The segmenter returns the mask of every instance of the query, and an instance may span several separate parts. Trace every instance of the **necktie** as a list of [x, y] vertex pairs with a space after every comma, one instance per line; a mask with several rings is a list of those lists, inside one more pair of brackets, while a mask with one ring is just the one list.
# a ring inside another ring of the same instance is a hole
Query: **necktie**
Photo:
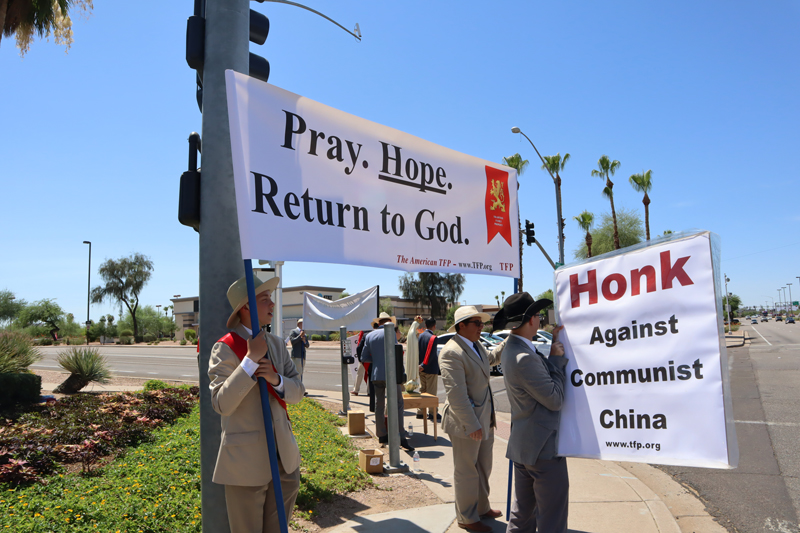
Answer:
[[478, 342], [473, 342], [473, 346], [480, 359], [482, 360], [482, 358], [479, 347], [477, 343]]

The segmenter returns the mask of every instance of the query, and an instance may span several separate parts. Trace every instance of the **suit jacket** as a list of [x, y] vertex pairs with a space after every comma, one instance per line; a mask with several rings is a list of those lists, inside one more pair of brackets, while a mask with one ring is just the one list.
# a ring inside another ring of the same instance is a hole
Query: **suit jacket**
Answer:
[[308, 337], [302, 338], [300, 335], [302, 330], [298, 327], [295, 327], [290, 333], [288, 339], [291, 344], [292, 348], [291, 356], [294, 358], [300, 358], [305, 359], [306, 355], [306, 349], [309, 345]]
[[[212, 349], [208, 373], [210, 380], [211, 400], [213, 409], [221, 415], [222, 434], [216, 465], [212, 480], [217, 484], [247, 486], [265, 486], [272, 480], [262, 409], [260, 390], [254, 377], [250, 377], [241, 367], [239, 359], [230, 347], [222, 342], [216, 342]], [[267, 332], [268, 355], [284, 382], [284, 401], [293, 404], [299, 403], [303, 398], [305, 390], [298, 373], [281, 338]], [[275, 398], [269, 394], [270, 406], [277, 450], [285, 471], [289, 473], [294, 472], [300, 466], [300, 454], [287, 414]], [[235, 330], [237, 334], [246, 339], [250, 336], [240, 324]]]
[[[434, 344], [431, 349], [430, 355], [428, 359], [428, 364], [424, 366], [424, 372], [428, 374], [441, 374], [438, 360], [437, 349], [438, 340], [434, 340]], [[429, 330], [425, 330], [419, 337], [419, 342], [418, 346], [419, 352], [419, 364], [422, 365], [426, 354], [429, 341], [435, 335]]]
[[501, 359], [507, 394], [510, 403], [512, 427], [507, 449], [506, 457], [518, 463], [533, 465], [540, 459], [548, 460], [555, 456], [557, 433], [564, 394], [566, 375], [565, 368], [569, 360], [562, 356], [554, 356], [547, 358], [527, 345], [524, 341], [513, 335], [509, 335]]
[[446, 399], [442, 416], [442, 429], [453, 437], [466, 438], [479, 429], [483, 429], [483, 439], [489, 439], [489, 428], [496, 426], [492, 395], [489, 385], [490, 367], [497, 364], [498, 357], [487, 352], [481, 343], [477, 342], [481, 354], [481, 358], [456, 334], [451, 340], [446, 343], [439, 355], [439, 364], [446, 393]]
[[[371, 381], [385, 381], [385, 371], [384, 332], [383, 327], [370, 332], [364, 339], [364, 347], [361, 353], [361, 363], [372, 363], [369, 369]], [[397, 344], [396, 338], [393, 344]], [[402, 366], [402, 357], [400, 363]]]

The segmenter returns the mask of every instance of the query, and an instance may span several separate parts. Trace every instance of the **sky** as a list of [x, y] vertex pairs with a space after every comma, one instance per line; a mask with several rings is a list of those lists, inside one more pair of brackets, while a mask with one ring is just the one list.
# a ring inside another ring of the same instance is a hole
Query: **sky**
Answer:
[[[587, 209], [599, 217], [610, 210], [600, 178], [590, 176], [602, 154], [622, 163], [613, 179], [616, 207], [644, 213], [640, 195], [628, 185], [629, 175], [652, 169], [651, 235], [691, 229], [711, 230], [722, 238], [722, 270], [731, 279], [727, 287], [748, 305], [771, 304], [791, 281], [794, 301], [800, 299], [800, 213], [798, 209], [800, 96], [800, 4], [789, 0], [758, 3], [722, 0], [701, 2], [581, 1], [541, 2], [319, 1], [306, 4], [352, 29], [358, 22], [364, 39], [359, 42], [323, 18], [296, 7], [272, 3], [250, 5], [270, 18], [271, 28], [266, 44], [249, 48], [271, 62], [270, 84], [469, 155], [497, 162], [518, 152], [531, 163], [520, 179], [519, 204], [522, 217], [535, 223], [537, 237], [552, 258], [558, 253], [554, 186], [529, 143], [510, 128], [521, 127], [543, 155], [572, 154], [561, 176], [567, 264], [584, 237], [572, 217]], [[185, 30], [194, 2], [145, 2], [97, 2], [89, 19], [74, 19], [74, 43], [68, 53], [51, 40], [36, 40], [23, 60], [9, 37], [0, 42], [0, 182], [4, 204], [0, 212], [0, 287], [29, 302], [51, 297], [82, 321], [87, 307], [88, 241], [92, 242], [92, 286], [99, 284], [99, 263], [138, 252], [150, 256], [156, 269], [141, 296], [142, 304], [168, 306], [173, 295], [198, 295], [198, 236], [177, 221], [179, 177], [187, 166], [188, 134], [203, 127], [195, 96], [195, 73], [185, 63]], [[345, 287], [351, 294], [379, 283], [382, 294], [398, 294], [399, 270], [289, 262], [284, 268], [284, 286], [313, 285]], [[490, 305], [501, 292], [513, 293], [511, 278], [468, 274], [461, 302]], [[553, 286], [552, 269], [536, 246], [524, 249], [524, 288], [535, 295]], [[91, 317], [119, 310], [111, 302], [91, 305]]]

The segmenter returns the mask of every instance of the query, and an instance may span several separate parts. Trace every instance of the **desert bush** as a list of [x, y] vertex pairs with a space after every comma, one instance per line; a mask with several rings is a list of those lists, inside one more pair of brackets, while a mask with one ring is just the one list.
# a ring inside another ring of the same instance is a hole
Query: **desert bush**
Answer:
[[339, 341], [340, 339], [340, 335], [338, 332], [334, 332], [329, 335], [329, 340], [335, 341]]
[[16, 403], [29, 403], [38, 402], [41, 392], [41, 376], [30, 373], [0, 373], [0, 406], [12, 405]]
[[150, 333], [146, 334], [143, 337], [144, 342], [150, 343], [155, 341], [156, 340], [156, 336], [154, 334]]
[[53, 339], [47, 337], [43, 337], [35, 340], [36, 344], [40, 346], [49, 346], [53, 345]]
[[69, 345], [78, 345], [85, 344], [86, 340], [85, 338], [79, 337], [67, 337], [66, 340], [66, 344]]
[[187, 343], [186, 339], [181, 339], [180, 341], [180, 345], [183, 346], [185, 346]]
[[190, 328], [185, 330], [184, 335], [184, 336], [188, 342], [193, 343], [197, 338], [197, 334], [195, 330]]
[[122, 329], [119, 333], [120, 336], [133, 337], [133, 331], [129, 329]]
[[0, 333], [0, 373], [19, 373], [27, 371], [28, 367], [42, 358], [41, 354], [32, 344], [29, 338], [25, 334], [18, 332], [8, 331]]
[[130, 336], [121, 336], [120, 339], [120, 344], [125, 345], [131, 345], [134, 339]]
[[164, 381], [156, 379], [152, 380], [148, 380], [144, 385], [144, 391], [149, 391], [165, 389], [170, 387]]
[[312, 334], [310, 338], [310, 340], [315, 341], [321, 341], [325, 339], [323, 335], [317, 334]]
[[73, 394], [79, 391], [91, 382], [107, 383], [111, 376], [106, 359], [97, 348], [80, 347], [73, 347], [58, 354], [57, 362], [62, 368], [70, 372], [70, 376], [53, 391], [57, 393]]

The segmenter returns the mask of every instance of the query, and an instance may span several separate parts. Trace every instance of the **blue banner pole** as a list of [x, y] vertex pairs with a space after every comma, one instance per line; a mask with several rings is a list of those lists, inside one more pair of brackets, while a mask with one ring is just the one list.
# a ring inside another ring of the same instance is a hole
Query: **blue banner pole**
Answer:
[[[269, 393], [267, 383], [264, 378], [257, 378], [260, 392], [264, 424], [266, 433], [273, 488], [281, 533], [288, 533], [288, 527], [281, 486], [274, 433], [269, 402]], [[253, 274], [252, 261], [248, 259], [244, 261], [246, 282], [247, 286], [252, 335], [254, 339], [260, 332]]]
[[513, 461], [509, 460], [508, 484], [507, 495], [506, 521], [510, 520], [510, 513], [511, 503], [512, 489], [513, 467]]

